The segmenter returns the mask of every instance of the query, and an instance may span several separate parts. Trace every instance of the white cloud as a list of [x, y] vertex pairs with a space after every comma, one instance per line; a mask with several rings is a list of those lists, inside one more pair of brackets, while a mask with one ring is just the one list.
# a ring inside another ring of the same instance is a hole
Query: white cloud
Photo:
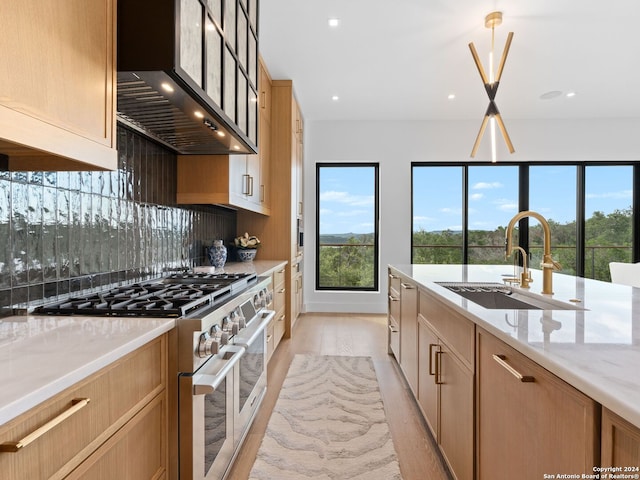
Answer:
[[475, 190], [480, 189], [489, 189], [502, 188], [503, 184], [499, 182], [478, 182], [471, 187]]
[[482, 200], [480, 199], [484, 198], [484, 194], [480, 193], [475, 193], [469, 196], [470, 200], [475, 201]]
[[374, 204], [374, 195], [353, 195], [347, 192], [341, 191], [325, 191], [320, 193], [320, 202], [335, 202], [352, 206], [369, 206]]
[[518, 210], [518, 204], [514, 203], [510, 203], [506, 202], [507, 203], [498, 203], [498, 210], [506, 212], [517, 212]]
[[632, 190], [622, 190], [624, 191], [610, 192], [595, 194], [586, 194], [586, 198], [595, 199], [600, 198], [605, 199], [603, 198], [618, 199], [632, 199]]

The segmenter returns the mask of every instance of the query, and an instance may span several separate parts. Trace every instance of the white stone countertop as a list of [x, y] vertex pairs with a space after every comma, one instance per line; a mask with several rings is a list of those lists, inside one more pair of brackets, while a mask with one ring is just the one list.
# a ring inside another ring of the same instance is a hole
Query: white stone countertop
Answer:
[[227, 263], [221, 268], [217, 268], [205, 266], [193, 268], [195, 272], [222, 273], [255, 273], [259, 276], [271, 274], [275, 270], [281, 268], [288, 263], [286, 260], [254, 260], [250, 262], [231, 262]]
[[532, 269], [533, 281], [528, 292], [569, 304], [571, 299], [586, 310], [515, 310], [486, 309], [452, 292], [434, 282], [501, 282], [504, 276], [513, 276], [513, 267], [508, 265], [389, 265], [399, 272], [414, 279], [420, 286], [436, 294], [449, 306], [499, 338], [596, 401], [640, 428], [640, 288], [636, 288], [561, 274], [553, 272], [553, 296], [541, 295], [542, 271]]
[[0, 426], [87, 377], [173, 328], [175, 324], [175, 318], [59, 316], [45, 316], [28, 315], [0, 318]]

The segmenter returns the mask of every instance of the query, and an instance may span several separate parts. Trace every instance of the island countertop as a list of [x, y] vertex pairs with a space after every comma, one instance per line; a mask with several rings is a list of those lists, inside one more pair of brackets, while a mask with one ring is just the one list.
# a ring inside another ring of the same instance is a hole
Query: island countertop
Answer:
[[[487, 309], [452, 292], [435, 282], [501, 282], [505, 276], [513, 276], [513, 267], [505, 265], [389, 265], [392, 269], [412, 279], [421, 287], [437, 295], [449, 306], [604, 406], [640, 428], [640, 289], [553, 272], [553, 295], [549, 298], [580, 306], [585, 310], [527, 310]], [[542, 271], [532, 270], [533, 282], [528, 291], [539, 295], [542, 285]]]

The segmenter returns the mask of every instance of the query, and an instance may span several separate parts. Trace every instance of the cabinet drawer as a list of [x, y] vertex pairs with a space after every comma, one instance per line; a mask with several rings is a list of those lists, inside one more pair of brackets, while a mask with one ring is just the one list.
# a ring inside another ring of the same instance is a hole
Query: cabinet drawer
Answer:
[[158, 396], [140, 412], [128, 423], [75, 470], [66, 480], [101, 480], [105, 478], [123, 480], [157, 479], [163, 478], [167, 470], [166, 461], [166, 435], [162, 427], [166, 422], [166, 407], [165, 394]]
[[283, 266], [282, 269], [275, 271], [273, 275], [273, 283], [274, 289], [283, 288], [284, 286], [286, 275], [286, 268], [287, 267]]
[[451, 347], [466, 363], [469, 368], [473, 370], [474, 361], [475, 343], [475, 327], [474, 323], [458, 314], [452, 309], [445, 305], [434, 296], [423, 290], [420, 290], [419, 301], [419, 316], [422, 316], [433, 328], [441, 339]]
[[17, 442], [57, 417], [63, 415], [73, 407], [75, 399], [89, 399], [88, 403], [29, 444], [15, 452], [0, 452], [0, 469], [5, 480], [62, 478], [134, 416], [142, 407], [165, 388], [166, 376], [166, 358], [165, 335], [153, 341], [119, 360], [6, 424], [0, 430], [0, 443]]
[[389, 286], [396, 292], [400, 292], [401, 277], [390, 270], [389, 271]]
[[274, 287], [273, 296], [273, 310], [277, 312], [284, 308], [286, 299], [286, 290], [285, 285], [286, 284], [282, 283]]
[[284, 335], [285, 331], [285, 316], [284, 312], [272, 321], [276, 324], [274, 324], [274, 348], [276, 348], [278, 344]]

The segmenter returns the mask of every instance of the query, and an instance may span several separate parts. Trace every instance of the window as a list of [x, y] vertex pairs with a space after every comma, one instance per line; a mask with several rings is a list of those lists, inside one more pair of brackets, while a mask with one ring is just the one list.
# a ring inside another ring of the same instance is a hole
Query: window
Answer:
[[316, 289], [321, 290], [378, 290], [378, 164], [358, 164], [317, 164], [316, 181], [317, 208], [316, 227]]
[[[504, 244], [505, 228], [512, 217], [520, 210], [533, 210], [544, 216], [550, 224], [552, 255], [562, 266], [563, 273], [610, 281], [608, 263], [612, 261], [640, 262], [640, 244], [636, 239], [640, 238], [640, 222], [634, 220], [640, 205], [640, 192], [634, 192], [634, 185], [640, 185], [640, 164], [631, 162], [625, 164], [576, 162], [571, 164], [566, 162], [554, 164], [541, 163], [501, 164], [414, 164], [412, 170], [413, 225], [412, 234], [412, 263], [444, 263], [499, 264], [507, 262], [504, 258]], [[541, 225], [534, 219], [526, 219], [517, 228], [513, 239], [529, 253], [531, 266], [538, 269], [543, 253], [543, 233]]]
[[463, 243], [463, 196], [462, 167], [444, 166], [427, 168], [414, 168], [412, 173], [413, 195], [413, 215], [412, 219], [413, 227], [412, 253], [413, 263], [432, 263], [436, 264], [453, 263], [462, 263]]
[[608, 263], [612, 261], [625, 262], [632, 262], [633, 208], [633, 166], [587, 166], [585, 176], [585, 276], [592, 278], [610, 280]]

